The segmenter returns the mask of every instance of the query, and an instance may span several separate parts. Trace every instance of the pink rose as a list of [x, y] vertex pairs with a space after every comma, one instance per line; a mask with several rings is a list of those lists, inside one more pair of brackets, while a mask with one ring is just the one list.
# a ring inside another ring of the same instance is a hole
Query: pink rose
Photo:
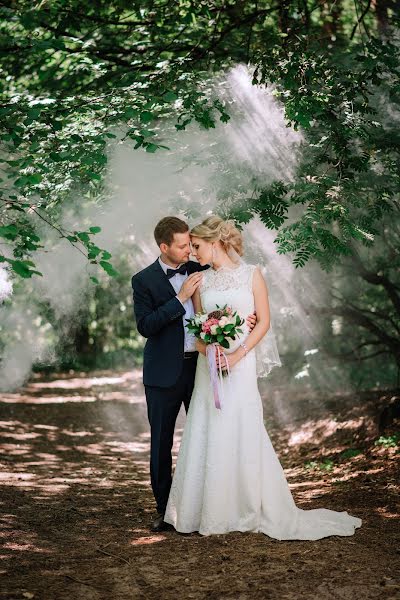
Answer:
[[210, 333], [211, 329], [212, 326], [217, 325], [218, 325], [219, 321], [215, 318], [211, 318], [204, 322], [202, 326], [202, 331], [204, 331], [206, 333]]

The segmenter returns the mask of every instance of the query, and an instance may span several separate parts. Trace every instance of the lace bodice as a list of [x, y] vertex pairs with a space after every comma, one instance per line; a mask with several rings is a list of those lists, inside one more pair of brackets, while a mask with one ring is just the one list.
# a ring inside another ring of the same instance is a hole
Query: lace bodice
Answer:
[[[233, 268], [223, 267], [217, 270], [211, 268], [205, 271], [200, 289], [200, 295], [203, 310], [208, 313], [216, 309], [217, 305], [221, 307], [226, 304], [239, 314], [244, 320], [255, 311], [255, 303], [253, 291], [253, 276], [258, 266], [245, 263], [240, 263], [238, 267]], [[274, 366], [281, 366], [280, 359], [272, 324], [268, 332], [256, 346], [255, 352], [257, 375], [261, 377], [268, 375]], [[236, 340], [231, 342], [227, 353], [232, 352], [243, 342], [250, 332], [246, 322], [242, 325], [243, 333]]]
[[203, 310], [209, 312], [215, 309], [217, 305], [222, 306], [226, 304], [236, 311], [244, 318], [251, 314], [254, 310], [254, 296], [252, 290], [252, 277], [257, 266], [243, 263], [234, 268], [223, 267], [217, 270], [211, 268], [204, 272], [203, 281], [200, 288], [200, 294]]

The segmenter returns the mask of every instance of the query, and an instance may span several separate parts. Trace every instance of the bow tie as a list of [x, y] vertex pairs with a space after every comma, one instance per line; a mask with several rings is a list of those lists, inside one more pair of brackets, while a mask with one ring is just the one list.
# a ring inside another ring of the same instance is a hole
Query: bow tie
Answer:
[[187, 266], [184, 262], [178, 269], [167, 269], [167, 272], [166, 272], [168, 279], [172, 278], [175, 275], [179, 273], [180, 274], [186, 274], [187, 272]]

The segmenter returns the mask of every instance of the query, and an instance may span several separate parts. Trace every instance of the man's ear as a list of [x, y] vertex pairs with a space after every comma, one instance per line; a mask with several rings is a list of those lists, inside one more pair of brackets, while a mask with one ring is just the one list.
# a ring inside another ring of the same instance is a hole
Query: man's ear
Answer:
[[162, 254], [166, 254], [168, 250], [168, 245], [166, 243], [162, 242], [159, 247]]

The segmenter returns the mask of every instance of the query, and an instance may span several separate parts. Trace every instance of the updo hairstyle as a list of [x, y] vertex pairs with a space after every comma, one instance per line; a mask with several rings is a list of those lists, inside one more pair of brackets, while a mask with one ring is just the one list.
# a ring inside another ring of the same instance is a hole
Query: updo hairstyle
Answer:
[[240, 257], [243, 255], [243, 244], [242, 235], [235, 225], [233, 220], [224, 220], [220, 217], [216, 215], [211, 215], [200, 224], [191, 229], [190, 235], [195, 236], [210, 242], [220, 241], [227, 253], [230, 247], [234, 249]]

